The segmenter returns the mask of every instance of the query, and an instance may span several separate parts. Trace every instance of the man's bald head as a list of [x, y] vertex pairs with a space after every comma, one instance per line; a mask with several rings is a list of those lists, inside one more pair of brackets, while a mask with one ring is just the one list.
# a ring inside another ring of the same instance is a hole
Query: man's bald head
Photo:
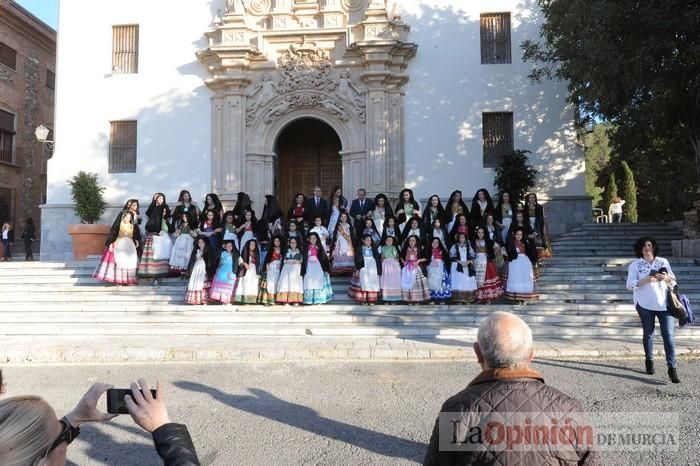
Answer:
[[527, 366], [533, 357], [532, 344], [532, 333], [530, 328], [522, 319], [511, 313], [505, 312], [494, 312], [481, 323], [478, 332], [475, 350], [483, 361], [480, 361], [490, 368], [500, 368], [509, 367], [514, 368]]

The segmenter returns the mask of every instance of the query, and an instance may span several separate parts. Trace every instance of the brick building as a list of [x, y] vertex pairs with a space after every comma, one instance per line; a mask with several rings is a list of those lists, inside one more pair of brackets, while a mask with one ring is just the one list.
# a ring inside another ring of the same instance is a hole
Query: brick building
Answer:
[[40, 206], [46, 200], [46, 162], [51, 153], [35, 137], [35, 128], [42, 124], [49, 128], [53, 128], [56, 50], [56, 31], [41, 21], [12, 0], [0, 0], [0, 222], [10, 220], [16, 228], [16, 235], [20, 234], [26, 218], [32, 216], [39, 230]]

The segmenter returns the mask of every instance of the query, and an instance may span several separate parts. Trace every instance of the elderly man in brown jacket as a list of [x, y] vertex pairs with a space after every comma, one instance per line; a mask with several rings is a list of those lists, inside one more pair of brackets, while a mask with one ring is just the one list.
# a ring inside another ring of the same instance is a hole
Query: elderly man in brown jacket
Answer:
[[435, 425], [424, 461], [425, 466], [490, 465], [498, 466], [593, 465], [602, 464], [594, 447], [593, 433], [579, 402], [556, 389], [545, 384], [541, 374], [530, 367], [534, 354], [532, 346], [532, 332], [523, 320], [511, 313], [494, 312], [481, 323], [474, 347], [482, 372], [461, 392], [447, 400], [443, 405]]

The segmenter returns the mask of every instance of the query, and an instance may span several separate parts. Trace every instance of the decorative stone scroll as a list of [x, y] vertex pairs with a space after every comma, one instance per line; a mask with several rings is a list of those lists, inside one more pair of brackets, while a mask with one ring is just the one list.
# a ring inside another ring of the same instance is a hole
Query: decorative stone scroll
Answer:
[[364, 0], [342, 0], [342, 5], [349, 11], [357, 11], [361, 9], [363, 5]]
[[248, 0], [247, 6], [248, 10], [251, 14], [260, 16], [265, 15], [270, 11], [271, 7], [271, 0]]

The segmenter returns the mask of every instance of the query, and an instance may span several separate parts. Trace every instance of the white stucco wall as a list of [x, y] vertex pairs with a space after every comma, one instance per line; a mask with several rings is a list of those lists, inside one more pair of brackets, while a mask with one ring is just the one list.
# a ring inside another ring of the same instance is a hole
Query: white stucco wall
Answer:
[[[182, 188], [189, 188], [197, 200], [210, 190], [211, 92], [202, 81], [210, 76], [194, 53], [205, 46], [203, 35], [218, 10], [224, 8], [224, 0], [193, 0], [174, 2], [165, 0], [102, 2], [87, 21], [82, 0], [61, 0], [59, 25], [56, 115], [56, 149], [48, 169], [48, 204], [70, 204], [70, 192], [65, 181], [79, 170], [97, 171], [107, 188], [106, 196], [109, 203], [120, 203], [132, 195], [146, 201], [155, 190], [164, 191], [170, 200]], [[482, 111], [514, 111], [515, 147], [533, 151], [532, 163], [541, 171], [539, 191], [551, 196], [584, 195], [584, 158], [574, 139], [572, 110], [565, 105], [566, 87], [557, 83], [531, 84], [526, 76], [531, 65], [522, 63], [519, 45], [523, 39], [537, 37], [539, 11], [534, 0], [402, 0], [397, 10], [412, 29], [409, 39], [419, 45], [418, 53], [409, 66], [410, 81], [406, 88], [405, 137], [406, 184], [422, 199], [436, 192], [442, 195], [459, 186], [469, 197], [479, 187], [492, 187], [493, 170], [482, 168]], [[479, 12], [512, 11], [512, 65], [480, 65]], [[109, 120], [132, 119], [138, 120], [138, 172], [134, 174], [108, 174]], [[111, 71], [112, 24], [135, 24], [140, 25], [139, 73], [135, 75], [113, 75]]]
[[[71, 202], [67, 180], [80, 170], [98, 172], [103, 184], [107, 186], [106, 197], [109, 203], [123, 203], [129, 196], [148, 201], [155, 190], [162, 190], [171, 199], [182, 188], [190, 188], [195, 196], [203, 196], [210, 188], [211, 92], [203, 83], [209, 75], [194, 53], [206, 45], [202, 34], [210, 25], [215, 13], [207, 0], [180, 2], [161, 0], [140, 0], [100, 1], [88, 15], [83, 0], [60, 0], [56, 113], [56, 141], [55, 152], [48, 166], [47, 204], [65, 204]], [[108, 174], [109, 120], [134, 119], [138, 121], [138, 157], [136, 174]], [[139, 24], [140, 45], [138, 74], [130, 75], [111, 74], [112, 25]]]
[[[493, 170], [483, 168], [482, 129], [482, 112], [514, 112], [514, 148], [531, 150], [531, 163], [540, 171], [538, 191], [549, 196], [585, 196], [584, 162], [582, 149], [577, 145], [573, 125], [574, 111], [566, 105], [566, 84], [550, 82], [535, 86], [527, 78], [531, 65], [522, 62], [521, 42], [527, 38], [537, 39], [541, 18], [535, 0], [498, 0], [480, 1], [448, 0], [400, 0], [402, 18], [411, 26], [410, 40], [419, 45], [418, 53], [409, 66], [410, 81], [406, 88], [406, 184], [424, 199], [435, 193], [442, 195], [449, 193], [451, 187], [461, 187], [469, 198], [480, 187], [492, 188]], [[481, 65], [479, 13], [511, 12], [512, 64], [494, 65]]]

